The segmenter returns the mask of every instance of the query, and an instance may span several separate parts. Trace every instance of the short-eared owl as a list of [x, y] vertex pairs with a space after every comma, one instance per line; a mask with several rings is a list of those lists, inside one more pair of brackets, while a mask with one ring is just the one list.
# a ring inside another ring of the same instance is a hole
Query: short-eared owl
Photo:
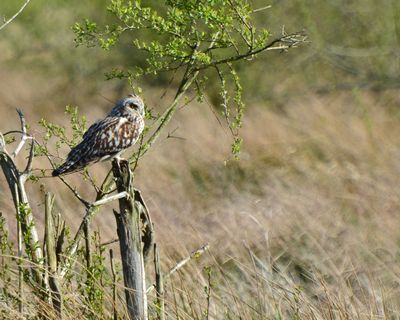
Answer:
[[117, 157], [126, 149], [134, 144], [137, 140], [144, 128], [144, 104], [140, 97], [130, 94], [129, 96], [117, 102], [109, 114], [102, 120], [96, 122], [84, 133], [82, 141], [70, 151], [65, 162], [59, 167], [53, 171], [52, 175], [56, 176], [77, 171], [92, 163], [110, 159]]

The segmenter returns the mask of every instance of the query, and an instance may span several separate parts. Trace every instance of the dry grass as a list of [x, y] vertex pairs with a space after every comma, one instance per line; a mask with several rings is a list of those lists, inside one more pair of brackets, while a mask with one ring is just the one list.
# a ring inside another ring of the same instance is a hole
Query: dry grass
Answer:
[[[400, 318], [399, 279], [400, 272], [399, 249], [399, 170], [400, 118], [397, 109], [399, 101], [394, 93], [379, 94], [352, 92], [321, 97], [313, 95], [293, 98], [279, 111], [271, 111], [269, 106], [251, 106], [247, 113], [243, 130], [245, 142], [241, 160], [224, 162], [229, 158], [229, 134], [218, 123], [207, 105], [191, 105], [181, 110], [169, 129], [174, 135], [185, 138], [162, 139], [141, 162], [137, 172], [136, 184], [142, 191], [150, 207], [161, 249], [164, 270], [207, 241], [211, 248], [201, 259], [197, 259], [173, 276], [167, 286], [167, 310], [169, 318], [198, 319], [205, 317], [207, 308], [207, 288], [210, 284], [204, 266], [211, 269], [210, 319], [396, 319]], [[2, 131], [18, 124], [10, 110], [9, 105], [24, 105], [28, 120], [47, 116], [62, 123], [61, 113], [46, 115], [35, 92], [23, 91], [18, 101], [4, 90], [0, 111], [8, 116], [0, 119]], [[84, 211], [57, 179], [49, 179], [42, 182], [57, 194], [57, 206], [68, 223], [75, 229]], [[110, 210], [103, 209], [94, 221], [93, 228], [100, 230], [103, 241], [116, 237], [114, 219]], [[103, 114], [110, 104], [100, 97], [88, 99], [82, 110], [92, 122]], [[11, 199], [2, 179], [0, 193], [0, 209], [8, 218], [11, 234], [14, 229]], [[68, 299], [67, 318], [79, 318], [81, 309], [73, 306], [82, 305], [81, 297], [67, 288], [63, 288]], [[31, 188], [34, 214], [38, 220], [42, 219], [42, 194]], [[163, 106], [167, 101], [158, 99], [157, 89], [149, 89], [144, 95], [149, 105]], [[89, 199], [94, 193], [87, 190], [79, 175], [69, 177]], [[99, 181], [105, 174], [109, 164], [99, 164], [90, 170]], [[27, 303], [27, 312], [35, 313], [38, 303]], [[42, 168], [49, 165], [44, 161], [37, 161], [35, 165]]]
[[[172, 319], [400, 319], [400, 218], [399, 164], [400, 154], [400, 100], [397, 92], [376, 93], [352, 91], [319, 96], [309, 93], [309, 87], [328, 88], [367, 83], [389, 88], [396, 85], [399, 71], [398, 57], [393, 52], [397, 4], [383, 6], [378, 2], [336, 1], [314, 2], [312, 6], [303, 1], [275, 1], [274, 5], [259, 16], [261, 25], [267, 24], [274, 34], [279, 34], [283, 23], [291, 31], [304, 26], [313, 41], [309, 47], [284, 55], [272, 55], [257, 63], [246, 65], [242, 74], [250, 96], [245, 99], [256, 104], [262, 97], [276, 102], [249, 106], [242, 133], [245, 141], [240, 162], [228, 161], [230, 138], [227, 130], [221, 127], [208, 106], [193, 104], [179, 112], [169, 129], [177, 138], [166, 139], [167, 132], [141, 162], [137, 171], [136, 184], [142, 191], [151, 211], [161, 249], [163, 270], [167, 270], [179, 260], [204, 243], [210, 243], [209, 251], [172, 276], [166, 286], [167, 316]], [[42, 117], [69, 125], [63, 113], [66, 104], [79, 105], [90, 122], [102, 117], [123, 91], [123, 86], [103, 82], [103, 73], [116, 64], [136, 64], [123, 50], [110, 56], [86, 48], [74, 49], [68, 26], [82, 18], [101, 16], [104, 2], [74, 5], [55, 2], [51, 7], [43, 1], [33, 1], [20, 19], [8, 27], [1, 40], [0, 132], [19, 126], [14, 107], [23, 108], [37, 138], [42, 134], [36, 123]], [[40, 181], [56, 195], [56, 207], [74, 231], [85, 212], [57, 178]], [[37, 318], [37, 312], [47, 313], [50, 319], [55, 317], [49, 305], [31, 294], [28, 286], [25, 291], [23, 314], [0, 298], [0, 318], [9, 319]], [[65, 319], [81, 319], [91, 313], [76, 283], [62, 286], [65, 299]], [[92, 230], [99, 230], [103, 242], [117, 237], [111, 206], [106, 206], [92, 222]], [[0, 173], [0, 211], [6, 216], [11, 239], [15, 238], [15, 216], [10, 194]], [[43, 224], [43, 197], [38, 184], [28, 186], [33, 212], [39, 224]], [[167, 99], [159, 99], [162, 90], [148, 88], [143, 91], [146, 102], [157, 109], [167, 105]], [[379, 54], [344, 58], [333, 49], [347, 48], [351, 49], [377, 48]], [[94, 193], [77, 173], [68, 177], [86, 198], [93, 199]], [[111, 319], [111, 298], [103, 283], [97, 281], [96, 288], [105, 293], [106, 311], [91, 318]], [[99, 182], [105, 176], [110, 164], [97, 164], [90, 170]], [[0, 274], [5, 263], [13, 266], [12, 275], [18, 274], [14, 260], [0, 255]], [[85, 267], [78, 264], [73, 276], [85, 282]], [[122, 286], [119, 282], [118, 308], [120, 316], [124, 315]], [[36, 159], [35, 168], [50, 168], [47, 160]], [[10, 281], [8, 291], [16, 291], [17, 281]], [[1, 14], [14, 2], [5, 0]], [[265, 2], [255, 1], [255, 7], [263, 7]], [[148, 283], [154, 279], [149, 267]], [[0, 283], [1, 298], [5, 283]]]

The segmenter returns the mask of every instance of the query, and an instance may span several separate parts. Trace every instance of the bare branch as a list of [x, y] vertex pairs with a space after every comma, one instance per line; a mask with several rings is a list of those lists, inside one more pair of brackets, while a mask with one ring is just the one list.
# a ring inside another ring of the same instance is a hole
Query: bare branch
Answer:
[[34, 155], [34, 143], [35, 143], [33, 139], [32, 138], [29, 154], [28, 161], [26, 166], [22, 174], [26, 177], [28, 177], [30, 174], [32, 170], [32, 163]]
[[168, 277], [180, 269], [187, 263], [192, 259], [195, 258], [199, 257], [202, 254], [209, 249], [209, 244], [206, 244], [206, 245], [195, 251], [194, 251], [188, 256], [177, 264], [168, 272], [166, 276]]
[[16, 18], [25, 8], [31, 0], [26, 0], [25, 2], [18, 11], [18, 12], [15, 13], [10, 19], [5, 22], [0, 26], [0, 30], [2, 30], [4, 28], [15, 19], [16, 19]]
[[91, 204], [91, 206], [99, 206], [115, 200], [123, 198], [128, 197], [128, 193], [125, 191], [124, 191], [117, 194], [104, 198], [101, 199]]
[[253, 10], [253, 13], [260, 12], [264, 10], [272, 8], [272, 5], [269, 5], [259, 8]]
[[100, 244], [100, 247], [102, 247], [115, 243], [119, 241], [119, 239], [115, 238], [116, 239], [112, 239], [108, 241], [104, 242]]
[[[42, 251], [39, 245], [39, 239], [28, 197], [24, 185], [29, 172], [21, 173], [18, 169], [14, 161], [16, 156], [21, 149], [27, 139], [31, 137], [27, 134], [25, 120], [21, 110], [17, 110], [21, 121], [22, 137], [21, 141], [15, 151], [13, 156], [8, 155], [4, 147], [5, 142], [4, 141], [3, 136], [1, 137], [0, 160], [0, 166], [1, 166], [11, 192], [18, 221], [20, 221], [22, 238], [24, 242], [31, 260], [38, 265], [43, 265], [43, 258]], [[42, 284], [42, 273], [36, 269], [32, 269], [37, 284]], [[27, 170], [29, 171], [32, 159], [28, 159]]]
[[18, 133], [20, 134], [24, 134], [24, 132], [20, 130], [11, 130], [6, 132], [5, 131], [4, 136], [6, 136], [10, 134]]
[[28, 139], [32, 139], [32, 137], [27, 134], [26, 123], [24, 115], [22, 111], [23, 110], [17, 109], [17, 112], [19, 116], [21, 124], [21, 129], [22, 135], [20, 143], [17, 146], [15, 150], [11, 155], [14, 159], [16, 157]]
[[7, 153], [5, 148], [6, 144], [4, 137], [4, 136], [0, 131], [0, 152], [6, 152], [4, 153], [9, 154]]
[[[165, 276], [165, 279], [169, 278], [171, 275], [180, 269], [190, 261], [194, 258], [196, 258], [203, 254], [203, 253], [209, 249], [209, 244], [207, 244], [196, 250], [194, 251], [188, 256], [179, 262], [172, 268], [170, 270]], [[151, 292], [151, 291], [155, 288], [156, 284], [153, 284], [147, 288], [147, 293]]]
[[[297, 47], [301, 43], [306, 42], [307, 36], [302, 32], [298, 32], [290, 34], [284, 34], [280, 37], [275, 39], [259, 49], [253, 50], [243, 54], [217, 60], [209, 64], [202, 65], [195, 68], [196, 71], [200, 71], [206, 69], [210, 67], [214, 67], [218, 65], [236, 61], [244, 59], [265, 51], [278, 50], [286, 50], [292, 47]], [[279, 44], [280, 42], [280, 46], [276, 47], [275, 45]]]

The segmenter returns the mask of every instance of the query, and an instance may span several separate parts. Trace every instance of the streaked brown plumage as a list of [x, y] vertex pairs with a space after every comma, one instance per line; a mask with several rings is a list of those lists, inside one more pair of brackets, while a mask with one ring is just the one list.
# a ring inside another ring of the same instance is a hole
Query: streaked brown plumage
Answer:
[[131, 94], [127, 97], [120, 100], [106, 117], [105, 119], [95, 122], [85, 133], [81, 142], [70, 151], [65, 162], [59, 167], [53, 171], [52, 176], [70, 173], [81, 170], [88, 165], [95, 162], [111, 159], [118, 156], [126, 149], [134, 144], [144, 129], [144, 104], [140, 97]]

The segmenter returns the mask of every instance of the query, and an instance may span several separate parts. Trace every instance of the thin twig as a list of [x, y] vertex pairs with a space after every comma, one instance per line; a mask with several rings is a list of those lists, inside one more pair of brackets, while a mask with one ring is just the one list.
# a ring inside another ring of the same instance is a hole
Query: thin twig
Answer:
[[[298, 33], [287, 34], [275, 39], [264, 46], [258, 49], [250, 51], [240, 55], [237, 55], [217, 60], [211, 63], [198, 66], [193, 70], [200, 71], [218, 65], [236, 61], [255, 55], [264, 51], [277, 50], [286, 50], [292, 47], [296, 47], [298, 44], [306, 42], [307, 36], [302, 32], [296, 32]], [[276, 47], [274, 46], [279, 43], [286, 43]]]
[[157, 319], [162, 320], [166, 319], [165, 318], [165, 311], [164, 290], [164, 285], [163, 274], [161, 268], [159, 250], [156, 243], [154, 243], [154, 265], [155, 271], [156, 285], [155, 283], [156, 288], [157, 302], [156, 301], [157, 315]]
[[112, 239], [108, 241], [104, 242], [100, 244], [100, 247], [102, 247], [115, 243], [119, 241], [119, 239], [115, 238], [116, 239]]
[[174, 133], [180, 128], [178, 127], [177, 127], [170, 132], [168, 132], [167, 137], [166, 136], [165, 140], [168, 139], [175, 139], [186, 140], [186, 138], [178, 136], [175, 136]]
[[0, 26], [0, 30], [2, 30], [4, 28], [10, 23], [23, 11], [30, 1], [31, 0], [26, 0], [25, 2], [18, 11], [19, 12], [17, 12], [8, 20]]
[[259, 12], [264, 10], [272, 8], [272, 5], [269, 5], [259, 8], [253, 10], [253, 13]]
[[20, 134], [24, 134], [24, 132], [20, 130], [11, 130], [6, 132], [2, 135], [6, 136], [10, 134], [18, 133]]
[[113, 282], [112, 283], [112, 289], [113, 295], [112, 293], [113, 305], [113, 318], [114, 320], [118, 320], [118, 314], [116, 306], [116, 301], [117, 295], [116, 284], [117, 278], [115, 268], [114, 258], [112, 249], [110, 249], [109, 252], [110, 258], [110, 262], [112, 277]]
[[125, 191], [124, 191], [117, 194], [104, 198], [100, 199], [101, 200], [96, 201], [89, 206], [96, 206], [103, 205], [109, 202], [119, 199], [123, 198], [128, 197], [128, 193]]
[[[165, 273], [165, 279], [169, 278], [171, 275], [180, 269], [190, 261], [194, 258], [196, 258], [203, 254], [203, 253], [209, 249], [209, 244], [207, 244], [196, 250], [194, 251], [188, 256], [179, 262], [172, 268], [170, 270], [166, 275]], [[147, 293], [151, 292], [155, 287], [155, 284], [153, 284], [147, 288]]]
[[193, 252], [188, 256], [177, 264], [168, 272], [166, 276], [168, 277], [180, 269], [187, 263], [192, 259], [195, 258], [199, 257], [202, 254], [207, 250], [209, 249], [209, 244], [207, 244], [205, 245], [199, 249]]

